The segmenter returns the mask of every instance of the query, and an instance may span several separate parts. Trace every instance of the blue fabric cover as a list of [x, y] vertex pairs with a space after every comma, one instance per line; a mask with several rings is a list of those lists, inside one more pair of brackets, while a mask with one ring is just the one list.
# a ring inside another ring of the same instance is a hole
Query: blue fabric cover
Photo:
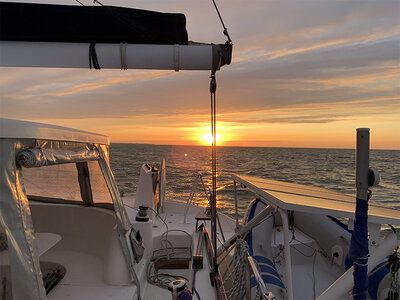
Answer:
[[[265, 284], [272, 284], [280, 287], [284, 289], [285, 289], [285, 287], [279, 274], [278, 273], [274, 264], [271, 260], [266, 257], [260, 256], [253, 256], [253, 257], [258, 263], [260, 267], [261, 275]], [[251, 287], [253, 287], [257, 285], [253, 275], [251, 277]]]
[[386, 264], [386, 260], [376, 266], [371, 272], [371, 274], [368, 278], [369, 283], [368, 286], [368, 291], [370, 295], [370, 296], [373, 300], [377, 300], [377, 294], [379, 286], [384, 277], [389, 273], [389, 271], [386, 267], [382, 267]]
[[345, 230], [350, 233], [353, 233], [353, 231], [349, 229], [347, 225], [342, 222], [338, 219], [334, 217], [330, 216], [327, 216], [327, 217], [338, 225]]
[[[285, 287], [282, 282], [282, 281], [273, 276], [269, 275], [264, 275], [263, 273], [262, 278], [265, 284], [272, 284], [280, 287], [284, 289], [285, 289]], [[257, 284], [256, 280], [255, 279], [253, 274], [251, 277], [251, 286], [252, 288], [256, 286]]]
[[[257, 198], [250, 204], [250, 211], [249, 213], [246, 221], [247, 223], [254, 218], [256, 209], [258, 204], [259, 203], [264, 206], [268, 206], [268, 204], [261, 200]], [[250, 256], [251, 255], [253, 255], [252, 236], [252, 230], [253, 232], [252, 228], [248, 233], [245, 239], [249, 247]]]
[[177, 298], [177, 300], [192, 300], [193, 298], [191, 293], [190, 290], [185, 290], [184, 292], [180, 294]]
[[[368, 292], [370, 296], [373, 300], [377, 300], [378, 297], [377, 294], [379, 286], [384, 278], [389, 272], [389, 271], [386, 267], [382, 267], [387, 263], [387, 259], [376, 266], [370, 273], [371, 275], [368, 276]], [[353, 264], [353, 259], [350, 259], [347, 255], [345, 262], [345, 267], [347, 271]], [[400, 270], [400, 265], [399, 268]]]
[[[258, 263], [260, 268], [262, 278], [265, 284], [272, 284], [285, 289], [285, 285], [284, 285], [280, 276], [278, 273], [276, 268], [274, 264], [269, 258], [262, 256], [253, 255], [252, 230], [250, 230], [246, 237], [246, 241], [249, 247], [249, 252]], [[246, 222], [248, 222], [254, 218], [256, 211], [256, 209], [259, 204], [265, 207], [269, 205], [267, 203], [259, 199], [255, 199], [250, 205], [250, 210]], [[251, 276], [251, 287], [255, 287], [257, 284], [253, 274]], [[275, 220], [273, 213], [272, 214], [272, 215]]]
[[260, 267], [261, 273], [267, 273], [273, 275], [278, 278], [280, 279], [280, 275], [279, 275], [275, 266], [272, 261], [265, 257], [261, 256], [253, 256], [253, 257], [258, 263]]
[[[370, 274], [371, 274], [368, 278], [368, 291], [370, 296], [373, 300], [377, 300], [378, 298], [378, 289], [383, 279], [389, 274], [389, 269], [385, 266], [389, 260], [385, 260], [379, 264], [372, 270]], [[389, 259], [389, 255], [387, 258]], [[400, 270], [400, 266], [399, 264], [399, 268]]]
[[350, 247], [349, 252], [349, 258], [354, 260], [354, 270], [353, 274], [354, 280], [354, 284], [352, 294], [355, 300], [363, 299], [363, 300], [367, 298], [368, 281], [367, 273], [368, 261], [369, 250], [368, 249], [368, 227], [367, 223], [368, 219], [368, 202], [364, 200], [357, 198], [356, 201], [356, 208], [354, 224], [354, 230], [352, 234]]

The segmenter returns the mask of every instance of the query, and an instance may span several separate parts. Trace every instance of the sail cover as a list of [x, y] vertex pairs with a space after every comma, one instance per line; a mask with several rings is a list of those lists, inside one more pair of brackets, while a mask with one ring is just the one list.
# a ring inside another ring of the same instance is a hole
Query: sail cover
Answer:
[[0, 2], [0, 40], [7, 41], [57, 42], [98, 43], [121, 43], [144, 44], [179, 44], [184, 45], [188, 44], [188, 35], [186, 29], [186, 19], [184, 14], [174, 13], [164, 13], [128, 8], [109, 6], [78, 6], [22, 3]]

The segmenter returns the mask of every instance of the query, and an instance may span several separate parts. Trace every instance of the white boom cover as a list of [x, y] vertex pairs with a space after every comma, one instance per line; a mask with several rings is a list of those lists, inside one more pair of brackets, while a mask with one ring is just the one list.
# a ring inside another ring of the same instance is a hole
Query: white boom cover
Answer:
[[[140, 44], [102, 44], [100, 43], [95, 45], [96, 54], [99, 64], [102, 69], [144, 69], [181, 70], [211, 70], [215, 67], [219, 68], [221, 62], [216, 66], [213, 66], [213, 45], [208, 44], [196, 45], [162, 45]], [[89, 44], [83, 43], [30, 42], [10, 41], [0, 41], [0, 66], [19, 67], [38, 67], [61, 68], [89, 68]]]

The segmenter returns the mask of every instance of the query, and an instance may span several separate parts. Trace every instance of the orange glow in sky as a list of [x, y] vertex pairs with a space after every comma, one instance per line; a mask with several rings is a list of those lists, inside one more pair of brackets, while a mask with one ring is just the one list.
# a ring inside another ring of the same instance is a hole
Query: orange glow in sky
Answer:
[[[400, 33], [398, 18], [399, 1], [336, 1], [282, 0], [278, 1], [255, 1], [250, 6], [243, 1], [230, 1], [223, 13], [235, 43], [231, 65], [223, 67], [217, 74], [217, 146], [295, 147], [306, 148], [355, 148], [356, 128], [371, 128], [371, 149], [400, 149], [399, 37]], [[212, 142], [210, 131], [209, 72], [161, 70], [110, 70], [103, 67], [100, 71], [87, 69], [27, 68], [0, 67], [0, 117], [47, 123], [108, 135], [112, 143], [124, 143], [210, 146]], [[205, 23], [219, 25], [207, 2], [191, 0], [184, 1], [173, 0], [169, 1], [141, 1], [138, 8], [168, 12], [185, 12], [190, 40], [202, 42], [224, 42], [220, 30], [206, 30]], [[134, 7], [137, 1], [115, 0], [112, 5]], [[90, 5], [90, 0], [81, 0], [86, 4]], [[67, 0], [57, 0], [71, 5]]]

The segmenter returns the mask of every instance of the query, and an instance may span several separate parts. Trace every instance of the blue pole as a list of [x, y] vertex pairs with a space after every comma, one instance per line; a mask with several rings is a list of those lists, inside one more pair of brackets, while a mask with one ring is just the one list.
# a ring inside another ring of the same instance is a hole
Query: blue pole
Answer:
[[349, 257], [354, 260], [354, 270], [353, 274], [354, 284], [352, 292], [353, 299], [360, 300], [364, 300], [367, 298], [368, 280], [367, 274], [369, 250], [368, 247], [368, 189], [369, 155], [370, 133], [368, 128], [359, 128], [357, 131], [356, 167], [356, 186], [357, 190], [356, 201], [356, 207], [354, 225], [354, 230], [352, 235], [349, 253]]

